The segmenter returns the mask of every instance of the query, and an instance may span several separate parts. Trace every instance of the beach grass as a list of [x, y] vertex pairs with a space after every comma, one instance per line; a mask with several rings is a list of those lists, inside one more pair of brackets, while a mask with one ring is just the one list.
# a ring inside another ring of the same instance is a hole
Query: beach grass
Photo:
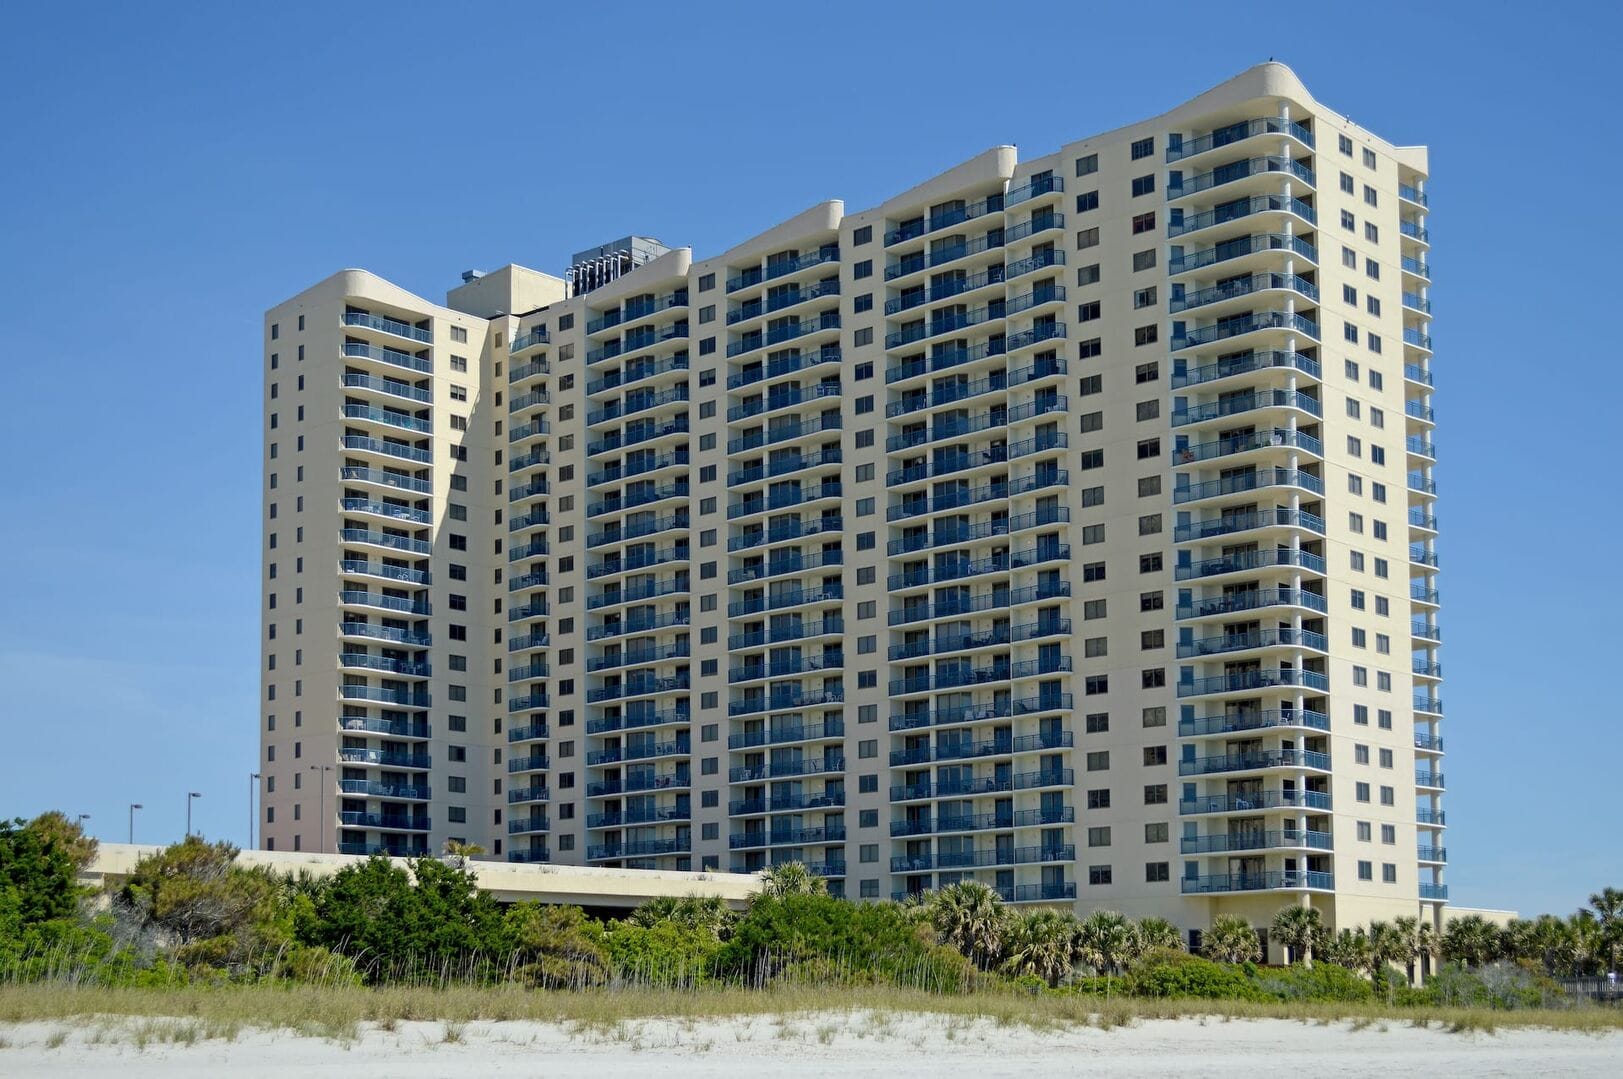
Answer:
[[460, 1038], [464, 1023], [515, 1020], [561, 1024], [585, 1031], [611, 1029], [641, 1020], [697, 1021], [759, 1015], [786, 1025], [803, 1021], [812, 1032], [834, 1015], [863, 1013], [882, 1027], [891, 1015], [926, 1014], [1043, 1031], [1088, 1026], [1107, 1030], [1147, 1020], [1192, 1018], [1281, 1019], [1320, 1024], [1346, 1022], [1360, 1028], [1391, 1024], [1480, 1033], [1517, 1027], [1600, 1034], [1623, 1030], [1623, 1009], [1593, 1006], [1507, 1010], [1392, 1006], [1379, 1003], [1287, 1002], [1121, 998], [1066, 994], [987, 991], [954, 996], [882, 987], [841, 988], [788, 986], [772, 989], [703, 988], [683, 990], [536, 991], [516, 987], [364, 988], [273, 985], [163, 988], [91, 987], [38, 984], [0, 986], [0, 1024], [94, 1019], [141, 1020], [144, 1037], [156, 1041], [232, 1038], [245, 1028], [278, 1029], [341, 1041], [354, 1039], [365, 1025], [389, 1029], [408, 1020], [447, 1023], [448, 1042]]

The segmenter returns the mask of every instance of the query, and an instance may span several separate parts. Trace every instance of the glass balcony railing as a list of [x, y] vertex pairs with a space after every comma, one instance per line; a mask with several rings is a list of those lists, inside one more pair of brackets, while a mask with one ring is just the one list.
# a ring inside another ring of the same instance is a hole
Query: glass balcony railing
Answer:
[[1266, 509], [1227, 514], [1219, 517], [1175, 526], [1173, 535], [1175, 544], [1211, 539], [1259, 529], [1279, 527], [1299, 528], [1322, 535], [1326, 532], [1323, 518], [1307, 512], [1276, 506], [1271, 512]]
[[418, 327], [399, 320], [360, 311], [346, 311], [341, 319], [344, 325], [368, 328], [408, 338], [419, 342], [428, 343], [432, 341], [432, 333], [428, 328]]
[[346, 449], [357, 451], [383, 454], [414, 462], [426, 464], [432, 462], [432, 454], [430, 450], [396, 442], [359, 435], [344, 435], [343, 444]]
[[1278, 727], [1304, 727], [1321, 731], [1329, 731], [1329, 717], [1325, 713], [1304, 709], [1287, 709], [1248, 710], [1212, 716], [1180, 720], [1178, 728], [1179, 738], [1198, 737], [1263, 730]]
[[1296, 829], [1264, 830], [1259, 829], [1199, 836], [1187, 836], [1181, 839], [1180, 853], [1187, 855], [1221, 853], [1282, 848], [1306, 848], [1318, 850], [1333, 850], [1333, 838], [1330, 832]]
[[341, 529], [340, 536], [344, 543], [365, 543], [423, 555], [431, 554], [431, 544], [426, 540], [420, 540], [388, 533], [361, 529], [347, 529]]
[[1256, 253], [1267, 251], [1281, 251], [1296, 254], [1314, 263], [1318, 261], [1317, 249], [1307, 241], [1291, 234], [1269, 233], [1244, 237], [1218, 244], [1213, 247], [1194, 251], [1169, 259], [1168, 274], [1177, 275]]
[[1421, 882], [1419, 886], [1419, 899], [1433, 901], [1448, 901], [1448, 886], [1444, 884]]
[[510, 354], [516, 354], [535, 346], [548, 343], [549, 339], [548, 330], [544, 327], [536, 327], [513, 338], [510, 347]]
[[1175, 238], [1217, 225], [1267, 212], [1288, 212], [1310, 223], [1316, 223], [1316, 212], [1310, 204], [1290, 196], [1274, 194], [1257, 196], [1232, 202], [1198, 214], [1182, 215], [1175, 211], [1166, 231], [1169, 238]]
[[1219, 675], [1181, 680], [1177, 683], [1177, 697], [1238, 692], [1248, 692], [1268, 689], [1301, 687], [1325, 693], [1329, 688], [1328, 676], [1322, 673], [1294, 668], [1280, 668], [1229, 672]]
[[1312, 168], [1291, 158], [1277, 155], [1267, 155], [1229, 163], [1210, 171], [1168, 180], [1167, 195], [1168, 200], [1182, 198], [1254, 176], [1277, 173], [1286, 174], [1312, 187], [1316, 186], [1316, 178]]
[[1181, 878], [1180, 889], [1183, 894], [1204, 894], [1249, 891], [1280, 890], [1334, 890], [1334, 877], [1333, 873], [1295, 870], [1291, 871], [1279, 871], [1188, 876]]
[[1320, 335], [1320, 325], [1302, 315], [1284, 311], [1263, 311], [1224, 320], [1211, 325], [1187, 329], [1181, 337], [1175, 336], [1169, 346], [1175, 351], [1207, 345], [1267, 329], [1281, 329], [1302, 334], [1316, 341]]
[[1331, 757], [1327, 753], [1289, 749], [1250, 751], [1179, 760], [1179, 776], [1200, 776], [1234, 772], [1285, 769], [1305, 769], [1328, 771], [1331, 767]]
[[1321, 368], [1317, 360], [1302, 353], [1283, 350], [1267, 350], [1246, 353], [1236, 356], [1223, 358], [1214, 363], [1188, 369], [1182, 361], [1174, 361], [1174, 369], [1171, 379], [1172, 389], [1178, 389], [1264, 370], [1287, 368], [1302, 372], [1314, 379], [1321, 379]]
[[428, 389], [420, 388], [399, 380], [355, 373], [345, 373], [342, 380], [344, 388], [369, 390], [385, 393], [423, 403], [431, 403], [432, 395]]
[[1246, 572], [1275, 567], [1299, 567], [1322, 576], [1327, 571], [1323, 557], [1298, 549], [1276, 548], [1237, 552], [1191, 563], [1180, 563], [1175, 570], [1175, 578], [1180, 581], [1231, 573]]
[[1291, 408], [1305, 412], [1316, 418], [1322, 416], [1322, 405], [1319, 399], [1297, 390], [1273, 389], [1226, 395], [1215, 401], [1174, 410], [1169, 419], [1170, 425], [1175, 427], [1204, 422], [1265, 408]]
[[1183, 815], [1198, 815], [1216, 813], [1252, 813], [1264, 810], [1330, 810], [1332, 806], [1331, 794], [1324, 792], [1293, 789], [1257, 790], [1239, 793], [1210, 795], [1181, 799], [1179, 803], [1179, 812]]
[[1242, 121], [1216, 130], [1208, 134], [1189, 139], [1176, 139], [1169, 137], [1165, 157], [1168, 164], [1259, 135], [1286, 134], [1310, 148], [1315, 146], [1313, 133], [1302, 125], [1281, 117], [1274, 116]]
[[1174, 505], [1211, 498], [1245, 493], [1272, 487], [1298, 487], [1322, 496], [1324, 489], [1323, 481], [1317, 476], [1298, 469], [1276, 468], [1261, 468], [1205, 482], [1176, 486], [1173, 493]]
[[411, 370], [426, 373], [432, 371], [432, 364], [430, 359], [391, 349], [371, 345], [361, 342], [348, 341], [344, 343], [342, 351], [345, 357], [374, 360]]
[[1261, 273], [1237, 279], [1181, 295], [1174, 294], [1169, 301], [1169, 311], [1175, 313], [1228, 300], [1242, 298], [1270, 290], [1291, 290], [1317, 302], [1319, 297], [1317, 285], [1298, 275], [1279, 273]]

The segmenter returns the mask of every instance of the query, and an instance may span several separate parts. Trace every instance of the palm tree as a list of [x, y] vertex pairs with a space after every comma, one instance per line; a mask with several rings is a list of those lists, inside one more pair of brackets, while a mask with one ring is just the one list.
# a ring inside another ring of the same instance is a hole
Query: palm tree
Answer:
[[1031, 910], [1014, 915], [1008, 919], [1002, 937], [1003, 971], [1014, 976], [1034, 975], [1045, 980], [1051, 988], [1056, 986], [1072, 966], [1072, 943], [1075, 920], [1073, 916], [1052, 910]]
[[1152, 916], [1140, 920], [1135, 927], [1135, 932], [1138, 939], [1136, 952], [1140, 955], [1151, 950], [1182, 950], [1184, 946], [1182, 934], [1176, 925], [1166, 919]]
[[1111, 975], [1118, 973], [1138, 953], [1138, 938], [1130, 922], [1121, 914], [1111, 911], [1097, 911], [1076, 925], [1075, 946], [1080, 961], [1093, 968], [1096, 972]]
[[1589, 897], [1590, 909], [1599, 926], [1607, 971], [1615, 971], [1617, 967], [1617, 953], [1623, 946], [1623, 890], [1612, 887], [1607, 887]]
[[1288, 905], [1277, 913], [1272, 924], [1274, 935], [1281, 945], [1289, 950], [1288, 962], [1300, 960], [1308, 967], [1312, 965], [1313, 947], [1323, 932], [1324, 928], [1321, 913], [1312, 906]]
[[1410, 953], [1404, 935], [1392, 924], [1375, 920], [1368, 926], [1368, 959], [1366, 968], [1376, 989], [1386, 989], [1389, 999], [1391, 994], [1391, 985], [1387, 973], [1393, 963], [1404, 961]]
[[447, 839], [444, 845], [444, 854], [446, 862], [460, 869], [465, 868], [469, 859], [486, 853], [486, 849], [478, 843], [468, 843]]
[[1332, 936], [1327, 933], [1320, 946], [1320, 950], [1325, 960], [1351, 970], [1362, 971], [1368, 968], [1369, 942], [1363, 930], [1359, 929], [1344, 929]]
[[1479, 915], [1467, 915], [1449, 922], [1444, 931], [1440, 942], [1443, 956], [1447, 960], [1461, 963], [1468, 967], [1480, 967], [1498, 956], [1500, 941], [1499, 931]]
[[1497, 936], [1497, 953], [1499, 958], [1515, 961], [1534, 959], [1537, 955], [1537, 947], [1533, 938], [1534, 923], [1530, 920], [1517, 918], [1512, 920], [1499, 930]]
[[1596, 968], [1606, 959], [1606, 949], [1601, 924], [1592, 911], [1580, 908], [1567, 922], [1571, 941], [1573, 973], [1578, 976], [1600, 972]]
[[783, 862], [765, 869], [761, 875], [761, 895], [769, 897], [781, 897], [791, 895], [826, 895], [826, 880], [813, 873], [802, 862]]
[[1417, 917], [1407, 916], [1394, 919], [1393, 926], [1402, 942], [1405, 953], [1403, 959], [1409, 984], [1415, 986], [1423, 957], [1434, 955], [1436, 950], [1436, 932], [1432, 923]]
[[1550, 914], [1542, 914], [1532, 924], [1528, 933], [1531, 950], [1549, 975], [1572, 974], [1576, 955], [1576, 942], [1574, 933], [1565, 920]]
[[1220, 962], [1239, 963], [1255, 961], [1261, 957], [1261, 947], [1255, 930], [1245, 918], [1232, 915], [1216, 917], [1203, 940], [1203, 949], [1207, 957]]
[[664, 923], [672, 923], [686, 928], [707, 930], [719, 940], [725, 937], [736, 917], [720, 896], [705, 896], [689, 895], [684, 897], [664, 896], [655, 898], [639, 906], [626, 920], [630, 923], [645, 928], [652, 928]]
[[1001, 899], [992, 888], [978, 881], [968, 880], [952, 884], [935, 892], [930, 901], [930, 920], [940, 942], [955, 948], [983, 970], [988, 969], [1000, 952], [1006, 920], [1006, 913]]

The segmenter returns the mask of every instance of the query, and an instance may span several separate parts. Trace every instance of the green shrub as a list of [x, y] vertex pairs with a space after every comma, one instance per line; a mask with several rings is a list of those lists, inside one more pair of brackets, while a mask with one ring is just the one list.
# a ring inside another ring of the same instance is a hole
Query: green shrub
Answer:
[[714, 980], [722, 944], [710, 927], [667, 922], [645, 925], [624, 921], [612, 923], [602, 934], [601, 943], [614, 976], [623, 981], [656, 986], [700, 984]]
[[1370, 984], [1355, 972], [1334, 964], [1321, 962], [1314, 965], [1311, 969], [1299, 964], [1287, 968], [1259, 970], [1253, 977], [1255, 984], [1264, 992], [1281, 1000], [1352, 1002], [1369, 1001], [1373, 995]]
[[1265, 1000], [1270, 998], [1239, 967], [1215, 962], [1196, 956], [1162, 954], [1135, 967], [1127, 977], [1128, 989], [1133, 995], [1145, 997], [1251, 1000]]

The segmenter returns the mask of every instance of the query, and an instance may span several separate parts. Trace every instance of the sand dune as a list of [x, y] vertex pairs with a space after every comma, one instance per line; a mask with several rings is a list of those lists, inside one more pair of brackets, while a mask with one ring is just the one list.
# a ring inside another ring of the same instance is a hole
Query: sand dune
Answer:
[[975, 1078], [1046, 1075], [1177, 1076], [1266, 1074], [1308, 1076], [1442, 1074], [1553, 1077], [1623, 1074], [1623, 1033], [1596, 1035], [1508, 1029], [1494, 1034], [1455, 1034], [1393, 1022], [1356, 1029], [1348, 1023], [1321, 1026], [1281, 1020], [1157, 1019], [1107, 1031], [1086, 1026], [1047, 1031], [939, 1015], [888, 1015], [857, 1011], [788, 1017], [749, 1017], [698, 1021], [649, 1019], [596, 1028], [529, 1022], [475, 1022], [459, 1028], [431, 1022], [400, 1023], [393, 1031], [365, 1026], [353, 1040], [333, 1040], [285, 1031], [245, 1030], [230, 1040], [202, 1038], [200, 1027], [188, 1020], [93, 1019], [0, 1026], [0, 1075], [68, 1077], [230, 1076], [234, 1079], [295, 1075], [367, 1077], [512, 1076], [575, 1077], [690, 1077], [739, 1074], [765, 1079], [835, 1075], [844, 1077], [940, 1075], [947, 1067]]

